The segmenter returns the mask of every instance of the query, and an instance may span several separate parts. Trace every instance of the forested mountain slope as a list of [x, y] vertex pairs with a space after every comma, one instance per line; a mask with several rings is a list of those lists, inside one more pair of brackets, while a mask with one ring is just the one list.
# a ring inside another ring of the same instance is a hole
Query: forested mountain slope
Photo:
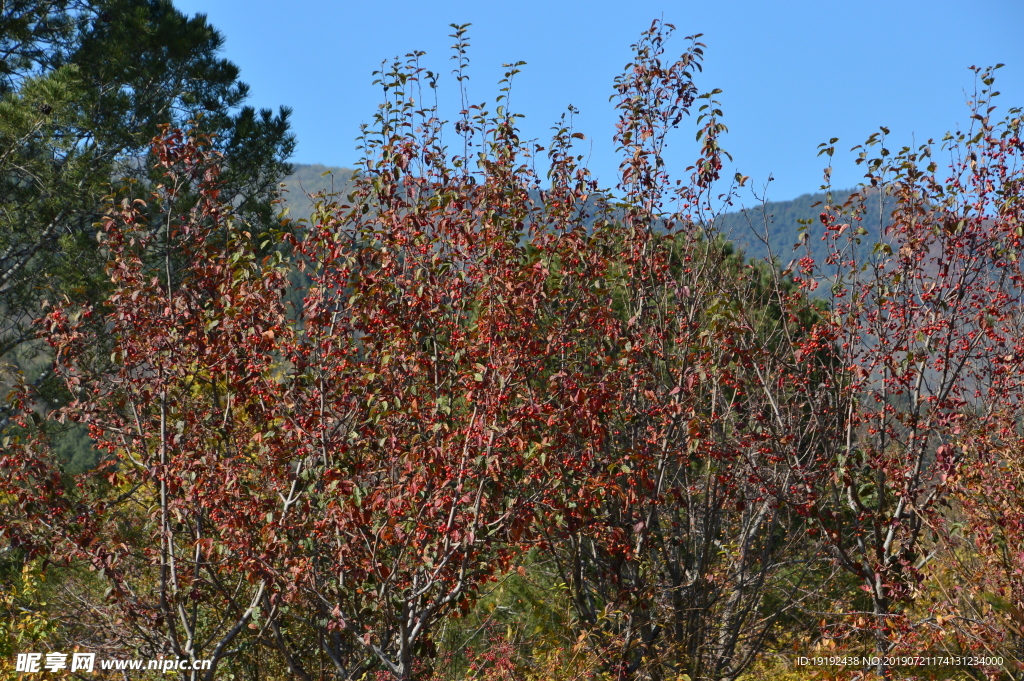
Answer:
[[[769, 201], [726, 213], [720, 216], [716, 225], [719, 231], [749, 257], [757, 260], [769, 258], [769, 253], [784, 263], [793, 257], [794, 246], [801, 242], [801, 225], [805, 225], [811, 254], [817, 262], [823, 263], [827, 257], [826, 244], [822, 239], [823, 228], [819, 218], [828, 195], [823, 192], [805, 194], [790, 200]], [[282, 197], [290, 219], [303, 219], [309, 216], [313, 203], [309, 196], [321, 192], [342, 192], [352, 179], [353, 169], [316, 164], [294, 164], [294, 172], [282, 181]], [[877, 243], [883, 216], [876, 194], [871, 194], [865, 207], [862, 225], [868, 233], [861, 238], [867, 250]], [[851, 195], [852, 190], [836, 190], [831, 197], [839, 204]]]
[[[799, 244], [802, 236], [801, 227], [805, 225], [811, 254], [816, 262], [824, 263], [827, 256], [826, 242], [822, 238], [824, 229], [819, 217], [829, 197], [825, 192], [805, 194], [789, 201], [770, 201], [721, 215], [717, 224], [719, 230], [752, 258], [761, 259], [769, 257], [769, 253], [784, 263], [791, 258], [795, 245]], [[871, 193], [865, 206], [861, 226], [869, 232], [862, 237], [863, 244], [868, 251], [878, 240], [884, 215], [876, 193]], [[851, 194], [853, 190], [837, 190], [832, 192], [832, 202], [841, 205]], [[891, 212], [891, 206], [885, 205], [885, 209]]]
[[293, 164], [293, 172], [284, 178], [281, 183], [283, 206], [288, 209], [288, 217], [295, 219], [303, 219], [309, 216], [313, 203], [309, 197], [320, 192], [332, 192], [341, 191], [350, 181], [353, 173], [352, 169], [313, 164]]

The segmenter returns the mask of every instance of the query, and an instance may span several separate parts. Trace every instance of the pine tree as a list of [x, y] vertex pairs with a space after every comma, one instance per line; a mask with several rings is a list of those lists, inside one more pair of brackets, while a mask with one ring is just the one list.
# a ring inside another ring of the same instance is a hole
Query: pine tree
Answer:
[[218, 56], [224, 37], [201, 15], [186, 17], [168, 0], [14, 0], [4, 3], [0, 15], [0, 359], [25, 350], [35, 336], [32, 326], [44, 300], [67, 299], [84, 301], [98, 299], [102, 268], [93, 227], [102, 216], [112, 184], [127, 180], [145, 183], [150, 179], [149, 144], [162, 125], [193, 127], [212, 136], [224, 160], [222, 197], [258, 232], [275, 228], [273, 200], [278, 181], [291, 170], [286, 161], [294, 146], [285, 106], [276, 113], [243, 106], [249, 88], [240, 80], [237, 66]]

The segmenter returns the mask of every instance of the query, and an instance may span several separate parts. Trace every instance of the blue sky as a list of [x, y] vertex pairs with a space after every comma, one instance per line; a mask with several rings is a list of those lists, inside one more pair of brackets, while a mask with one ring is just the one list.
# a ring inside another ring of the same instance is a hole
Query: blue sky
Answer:
[[[524, 115], [523, 137], [544, 139], [568, 104], [580, 109], [575, 128], [588, 136], [580, 148], [603, 186], [613, 186], [618, 165], [611, 138], [616, 118], [609, 99], [613, 80], [630, 58], [630, 45], [659, 16], [678, 27], [668, 52], [682, 53], [687, 34], [704, 33], [705, 69], [696, 82], [703, 89], [719, 88], [729, 133], [723, 144], [760, 193], [771, 174], [768, 198], [785, 200], [820, 187], [823, 161], [816, 156], [818, 143], [839, 136], [839, 149], [850, 149], [884, 124], [891, 130], [891, 146], [922, 142], [966, 122], [965, 92], [974, 88], [969, 66], [1005, 63], [997, 81], [1002, 107], [1024, 106], [1024, 0], [863, 1], [859, 3], [726, 0], [699, 2], [677, 0], [472, 2], [444, 1], [339, 2], [324, 0], [174, 0], [182, 12], [205, 13], [226, 38], [224, 55], [239, 65], [252, 93], [249, 103], [259, 107], [291, 106], [298, 144], [293, 162], [351, 166], [357, 161], [356, 142], [360, 124], [370, 122], [381, 95], [370, 74], [384, 61], [414, 50], [425, 50], [424, 67], [447, 75], [451, 69], [451, 23], [470, 23], [470, 100], [494, 101], [505, 62], [527, 61], [514, 84], [511, 107]], [[694, 122], [683, 121], [667, 159], [679, 175], [694, 152]], [[849, 154], [838, 157], [833, 176], [835, 186], [854, 186], [862, 175]], [[453, 78], [440, 81], [448, 94], [457, 91]]]

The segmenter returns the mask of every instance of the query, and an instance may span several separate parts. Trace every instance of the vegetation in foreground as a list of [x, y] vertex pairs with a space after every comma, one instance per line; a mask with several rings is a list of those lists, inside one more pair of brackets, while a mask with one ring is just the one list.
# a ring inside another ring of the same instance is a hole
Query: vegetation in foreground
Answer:
[[[62, 393], [51, 411], [34, 386], [18, 383], [5, 413], [0, 500], [3, 584], [0, 653], [82, 649], [110, 657], [210, 659], [204, 678], [499, 679], [1021, 678], [1021, 415], [1023, 338], [1020, 110], [995, 118], [992, 71], [979, 71], [971, 127], [935, 144], [889, 152], [880, 134], [864, 145], [865, 188], [824, 206], [811, 239], [825, 238], [824, 263], [804, 244], [790, 265], [750, 263], [715, 234], [715, 219], [732, 186], [721, 179], [723, 111], [693, 83], [704, 54], [696, 36], [675, 62], [664, 57], [670, 26], [656, 22], [634, 47], [634, 61], [616, 82], [622, 177], [614, 200], [594, 184], [572, 147], [581, 134], [562, 122], [545, 150], [521, 143], [506, 98], [517, 68], [511, 66], [494, 107], [471, 106], [453, 122], [460, 144], [444, 146], [439, 112], [421, 105], [434, 80], [414, 54], [380, 75], [386, 100], [363, 137], [365, 158], [346, 196], [322, 196], [309, 223], [271, 233], [250, 224], [221, 189], [231, 168], [202, 131], [165, 127], [152, 144], [153, 182], [120, 186], [98, 229], [106, 277], [98, 300], [54, 299], [40, 322]], [[103, 460], [73, 477], [61, 463], [51, 437], [54, 420], [86, 426]], [[660, 158], [667, 134], [693, 113], [698, 131], [695, 161], [674, 184]], [[916, 655], [983, 659], [985, 664], [891, 664]], [[879, 659], [879, 663], [801, 667], [798, 658]], [[457, 76], [466, 65], [466, 27], [455, 27]], [[876, 240], [862, 223], [891, 200]], [[541, 150], [552, 168], [544, 182], [530, 169]]]

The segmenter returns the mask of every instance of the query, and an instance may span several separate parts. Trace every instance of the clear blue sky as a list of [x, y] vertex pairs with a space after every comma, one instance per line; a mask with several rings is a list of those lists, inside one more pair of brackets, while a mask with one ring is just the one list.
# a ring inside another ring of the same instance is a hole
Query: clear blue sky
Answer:
[[[924, 141], [966, 122], [965, 91], [974, 88], [969, 66], [1005, 63], [997, 82], [1003, 107], [1024, 106], [1024, 0], [831, 1], [678, 0], [461, 2], [449, 0], [384, 2], [315, 0], [174, 0], [182, 12], [205, 13], [226, 38], [224, 55], [239, 65], [256, 107], [291, 106], [299, 144], [293, 162], [353, 166], [359, 125], [371, 120], [381, 94], [370, 76], [382, 61], [415, 50], [426, 50], [425, 67], [446, 74], [450, 73], [450, 23], [471, 23], [470, 100], [493, 101], [504, 62], [527, 61], [514, 86], [512, 107], [527, 116], [521, 124], [525, 138], [542, 138], [569, 104], [580, 110], [575, 127], [589, 138], [582, 149], [603, 186], [613, 185], [618, 164], [611, 139], [615, 118], [609, 99], [613, 80], [630, 58], [630, 44], [659, 16], [678, 27], [669, 52], [682, 53], [686, 34], [703, 33], [707, 47], [704, 72], [697, 81], [702, 89], [719, 88], [729, 134], [723, 144], [754, 187], [762, 187], [771, 173], [770, 198], [787, 199], [819, 188], [823, 163], [816, 155], [817, 145], [835, 135], [845, 151], [883, 125], [890, 127], [892, 146]], [[693, 158], [693, 123], [683, 121], [669, 159], [681, 174], [685, 159]], [[848, 155], [838, 159], [833, 176], [835, 186], [854, 186], [861, 174]], [[441, 81], [448, 92], [455, 92], [454, 79]]]

